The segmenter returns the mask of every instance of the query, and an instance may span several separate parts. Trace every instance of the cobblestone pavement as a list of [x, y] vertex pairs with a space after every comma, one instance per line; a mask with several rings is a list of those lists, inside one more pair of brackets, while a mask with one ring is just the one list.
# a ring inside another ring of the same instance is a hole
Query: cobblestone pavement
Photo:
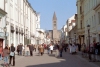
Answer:
[[[93, 62], [89, 62], [80, 56], [78, 55], [72, 55], [68, 53], [65, 53], [64, 51], [63, 56], [62, 58], [57, 58], [53, 55], [49, 55], [45, 53], [43, 56], [41, 56], [37, 53], [34, 53], [34, 56], [32, 57], [16, 56], [16, 63], [15, 67], [100, 67], [98, 66], [97, 65], [92, 63]], [[1, 65], [0, 67], [2, 67]]]

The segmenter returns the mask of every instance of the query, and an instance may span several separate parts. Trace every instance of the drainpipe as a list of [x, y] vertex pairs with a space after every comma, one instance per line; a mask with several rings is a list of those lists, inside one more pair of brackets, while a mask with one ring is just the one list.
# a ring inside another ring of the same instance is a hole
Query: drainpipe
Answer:
[[5, 0], [4, 1], [4, 12], [5, 10]]

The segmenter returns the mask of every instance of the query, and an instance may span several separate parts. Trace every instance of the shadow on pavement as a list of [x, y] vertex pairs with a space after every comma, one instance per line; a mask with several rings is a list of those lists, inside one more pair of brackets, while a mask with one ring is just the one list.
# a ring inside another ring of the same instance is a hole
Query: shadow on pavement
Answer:
[[4, 66], [4, 64], [0, 64], [2, 66]]
[[[55, 54], [52, 54], [51, 56], [51, 54], [47, 56], [54, 57], [56, 58], [54, 59], [58, 59], [58, 61], [48, 62], [48, 61], [44, 63], [39, 64], [35, 65], [37, 64], [33, 65], [29, 65], [25, 67], [98, 67], [94, 65], [91, 65], [91, 63], [87, 63], [87, 61], [81, 60], [84, 58], [81, 59], [77, 57], [77, 54], [71, 55], [73, 54], [67, 54], [69, 53], [65, 54], [65, 52], [62, 54], [64, 54], [62, 58], [58, 57], [55, 57]], [[43, 60], [40, 61], [43, 62]], [[44, 60], [45, 60], [45, 59], [44, 58]]]
[[[56, 57], [54, 58], [59, 59], [59, 61], [55, 62], [48, 63], [48, 62], [44, 64], [33, 65], [25, 66], [28, 67], [65, 67], [66, 64], [67, 66], [67, 67], [70, 65], [66, 63], [67, 59], [65, 55], [61, 58], [57, 57], [54, 56], [56, 55], [54, 54], [49, 54], [47, 55], [51, 57]], [[71, 67], [75, 67], [76, 66], [71, 66], [70, 64]], [[43, 61], [42, 59], [41, 62]], [[37, 54], [36, 56], [38, 56]], [[40, 56], [40, 55], [39, 54], [39, 56]]]
[[55, 57], [55, 54], [50, 54], [47, 56]]
[[42, 56], [38, 54], [39, 55], [34, 55], [37, 56]]
[[[65, 67], [64, 64], [66, 64], [66, 61], [59, 61], [61, 62], [51, 63], [43, 64], [35, 65], [31, 65], [25, 67]], [[75, 66], [70, 66], [73, 67]], [[68, 66], [67, 65], [67, 67], [68, 67]]]

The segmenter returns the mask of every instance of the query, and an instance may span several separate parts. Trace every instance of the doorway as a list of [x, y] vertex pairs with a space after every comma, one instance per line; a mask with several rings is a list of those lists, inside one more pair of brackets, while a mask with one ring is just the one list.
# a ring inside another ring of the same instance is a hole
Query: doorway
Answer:
[[3, 50], [3, 39], [0, 39], [0, 54]]

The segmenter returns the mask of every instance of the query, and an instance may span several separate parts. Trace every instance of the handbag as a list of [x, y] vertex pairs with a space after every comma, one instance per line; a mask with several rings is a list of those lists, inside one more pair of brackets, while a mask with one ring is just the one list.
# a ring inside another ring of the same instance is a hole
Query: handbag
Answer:
[[10, 56], [14, 56], [14, 52], [10, 52]]

